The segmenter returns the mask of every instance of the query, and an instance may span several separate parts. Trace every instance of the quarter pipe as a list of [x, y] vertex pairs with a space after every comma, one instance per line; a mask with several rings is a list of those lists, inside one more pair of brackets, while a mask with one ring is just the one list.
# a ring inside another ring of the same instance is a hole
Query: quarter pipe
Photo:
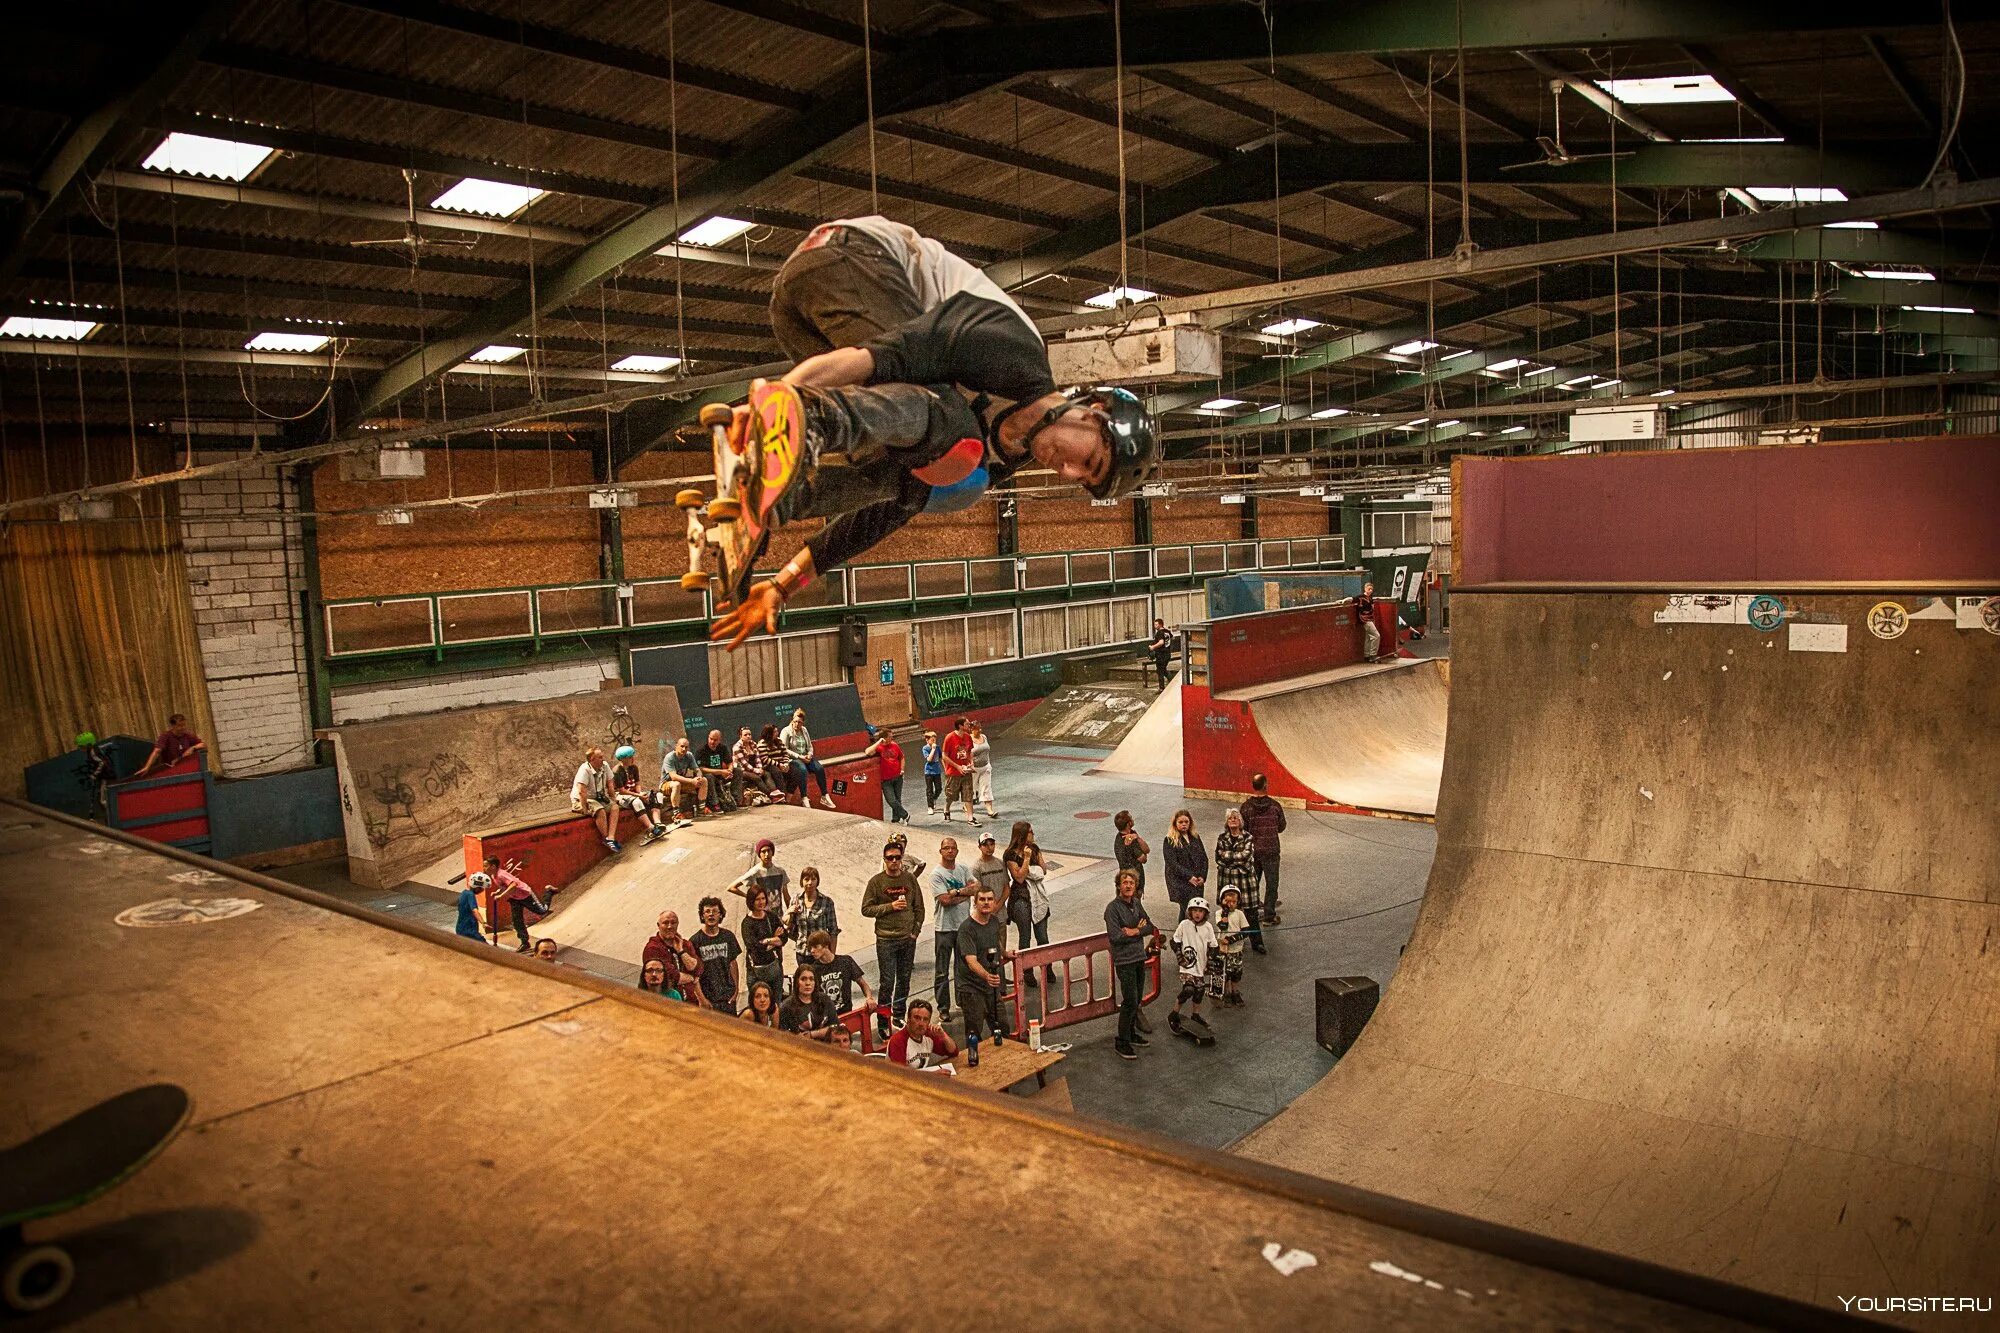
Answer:
[[1840, 1308], [1840, 1297], [1995, 1294], [2000, 1232], [2000, 834], [1992, 807], [2000, 773], [2000, 637], [1946, 615], [1950, 598], [1899, 596], [1896, 638], [1868, 632], [1883, 595], [1776, 598], [1784, 624], [1689, 623], [1665, 594], [1457, 595], [1454, 676], [1436, 859], [1420, 921], [1381, 1010], [1329, 1077], [1239, 1146], [1250, 1157], [1658, 1263]]

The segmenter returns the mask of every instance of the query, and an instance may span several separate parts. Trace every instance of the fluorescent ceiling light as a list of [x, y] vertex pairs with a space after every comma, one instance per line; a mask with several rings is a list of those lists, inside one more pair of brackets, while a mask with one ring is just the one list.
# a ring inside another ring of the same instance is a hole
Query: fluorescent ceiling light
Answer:
[[1766, 187], [1752, 186], [1746, 191], [1754, 198], [1761, 202], [1787, 204], [1838, 202], [1848, 201], [1845, 192], [1836, 187]]
[[1388, 354], [1392, 356], [1405, 357], [1414, 355], [1437, 348], [1439, 344], [1435, 342], [1421, 339], [1414, 339], [1396, 345], [1388, 349]]
[[1872, 279], [1895, 281], [1933, 282], [1937, 280], [1936, 275], [1925, 269], [1914, 267], [1909, 268], [1865, 268], [1858, 270], [1860, 276]]
[[1523, 371], [1523, 377], [1535, 377], [1547, 374], [1557, 373], [1557, 368], [1553, 366], [1535, 366]]
[[178, 132], [167, 134], [141, 165], [148, 170], [240, 182], [257, 170], [276, 150], [266, 146]]
[[1517, 425], [1503, 429], [1498, 433], [1501, 435], [1512, 435], [1526, 432], [1529, 428], [1521, 425]]
[[1557, 387], [1566, 389], [1586, 384], [1597, 377], [1590, 374], [1583, 374], [1561, 383]]
[[611, 369], [615, 370], [657, 373], [674, 367], [680, 364], [679, 358], [668, 355], [634, 354], [627, 356], [612, 364]]
[[1902, 305], [1901, 310], [1928, 313], [1972, 314], [1977, 312], [1971, 307], [1932, 305]]
[[257, 351], [299, 353], [310, 353], [320, 350], [331, 341], [330, 335], [305, 333], [266, 331], [258, 334], [244, 345], [246, 350]]
[[1676, 76], [1594, 80], [1597, 86], [1622, 103], [1629, 105], [1655, 105], [1685, 103], [1735, 102], [1735, 98], [1709, 74]]
[[9, 316], [0, 327], [0, 336], [63, 341], [80, 341], [87, 338], [101, 326], [97, 321], [59, 319], [31, 316]]
[[1349, 414], [1349, 409], [1337, 407], [1329, 407], [1309, 414], [1312, 419], [1329, 419]]
[[1248, 400], [1224, 396], [1211, 399], [1199, 404], [1197, 410], [1210, 411], [1221, 411], [1244, 406]]
[[493, 364], [508, 362], [516, 359], [524, 354], [525, 348], [519, 346], [501, 345], [489, 345], [471, 354], [467, 359], [471, 362]]
[[1747, 144], [1780, 143], [1784, 142], [1784, 137], [1777, 135], [1769, 136], [1740, 136], [1684, 139], [1679, 141], [1685, 143], [1732, 144]]
[[1879, 223], [1871, 220], [1854, 220], [1824, 224], [1824, 229], [1858, 229], [1875, 230], [1879, 229]]
[[431, 206], [438, 209], [506, 218], [517, 214], [547, 191], [538, 188], [467, 177], [431, 201]]
[[1461, 425], [1463, 423], [1458, 419], [1450, 419], [1436, 423], [1436, 428], [1439, 429]]
[[1591, 387], [1598, 387], [1596, 388], [1613, 387], [1623, 383], [1622, 379], [1605, 377], [1598, 377], [1596, 384]]
[[1660, 398], [1674, 395], [1677, 391], [1671, 387], [1654, 391], [1647, 396], [1656, 398]]
[[1496, 372], [1504, 372], [1514, 370], [1528, 364], [1527, 359], [1515, 357], [1491, 364], [1487, 369]]
[[1394, 429], [1403, 430], [1415, 430], [1420, 428], [1427, 424], [1429, 420], [1428, 418], [1419, 418], [1398, 426]]
[[1441, 361], [1447, 361], [1457, 359], [1475, 354], [1475, 349], [1466, 349], [1448, 352], [1438, 358]]
[[723, 245], [741, 236], [753, 227], [754, 223], [725, 216], [716, 216], [699, 223], [680, 234], [678, 241], [691, 245], [713, 248]]
[[1278, 336], [1291, 336], [1322, 325], [1321, 321], [1307, 318], [1292, 318], [1262, 327], [1261, 332], [1267, 335]]
[[1139, 288], [1119, 286], [1085, 299], [1084, 304], [1103, 309], [1111, 309], [1123, 302], [1139, 302], [1153, 299], [1158, 296], [1157, 292]]

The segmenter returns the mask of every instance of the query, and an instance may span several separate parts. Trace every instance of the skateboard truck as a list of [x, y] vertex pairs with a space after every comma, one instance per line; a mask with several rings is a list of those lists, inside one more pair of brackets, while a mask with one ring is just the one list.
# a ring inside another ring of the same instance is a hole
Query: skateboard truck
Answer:
[[[697, 591], [707, 586], [712, 578], [719, 576], [726, 587], [733, 581], [734, 572], [727, 567], [728, 542], [721, 528], [740, 522], [742, 511], [738, 475], [741, 464], [728, 436], [734, 410], [726, 403], [705, 404], [700, 413], [701, 426], [709, 431], [716, 473], [717, 493], [712, 500], [695, 488], [678, 491], [675, 502], [687, 515], [688, 572], [679, 579], [683, 590]], [[714, 576], [704, 570], [704, 554], [710, 547], [716, 551], [718, 568]]]

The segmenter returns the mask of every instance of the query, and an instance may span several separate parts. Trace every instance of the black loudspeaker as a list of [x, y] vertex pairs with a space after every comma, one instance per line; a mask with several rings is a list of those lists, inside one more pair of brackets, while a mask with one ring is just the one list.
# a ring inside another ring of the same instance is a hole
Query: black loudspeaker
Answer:
[[840, 664], [844, 669], [864, 666], [868, 663], [867, 630], [866, 622], [858, 617], [849, 616], [842, 619], [840, 626]]
[[1316, 1041], [1334, 1056], [1343, 1056], [1352, 1045], [1375, 1010], [1379, 1000], [1379, 985], [1371, 979], [1361, 976], [1319, 978], [1315, 983]]

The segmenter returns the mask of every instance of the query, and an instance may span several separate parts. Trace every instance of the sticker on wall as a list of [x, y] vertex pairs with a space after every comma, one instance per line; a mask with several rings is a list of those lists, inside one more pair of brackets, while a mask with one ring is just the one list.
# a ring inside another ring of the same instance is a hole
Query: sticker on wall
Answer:
[[893, 659], [882, 659], [879, 664], [879, 680], [882, 685], [893, 685], [895, 681], [895, 664]]
[[1985, 596], [1960, 596], [1955, 599], [1955, 626], [1960, 629], [1973, 629], [1990, 628], [1990, 620], [1986, 610], [1995, 599]]
[[1847, 626], [1843, 624], [1830, 624], [1794, 622], [1789, 626], [1788, 647], [1791, 652], [1824, 652], [1845, 653], [1847, 649]]
[[1758, 630], [1765, 632], [1773, 631], [1783, 623], [1785, 616], [1785, 606], [1778, 598], [1768, 595], [1758, 595], [1750, 599], [1744, 615], [1749, 623]]
[[118, 925], [131, 928], [144, 928], [212, 923], [244, 915], [259, 908], [264, 904], [254, 899], [225, 897], [198, 899], [170, 898], [156, 900], [126, 909], [114, 918]]
[[1869, 630], [1876, 638], [1887, 640], [1899, 637], [1907, 630], [1909, 617], [1904, 607], [1894, 601], [1882, 601], [1874, 605], [1868, 612], [1866, 622]]
[[1750, 598], [1720, 593], [1685, 593], [1670, 595], [1664, 608], [1654, 613], [1653, 618], [1655, 624], [1742, 624]]
[[1955, 619], [1955, 611], [1943, 598], [1931, 597], [1924, 599], [1923, 607], [1907, 613], [1910, 620], [1938, 620], [1951, 621]]
[[1408, 567], [1400, 565], [1396, 567], [1389, 600], [1400, 600], [1403, 596], [1408, 576]]

